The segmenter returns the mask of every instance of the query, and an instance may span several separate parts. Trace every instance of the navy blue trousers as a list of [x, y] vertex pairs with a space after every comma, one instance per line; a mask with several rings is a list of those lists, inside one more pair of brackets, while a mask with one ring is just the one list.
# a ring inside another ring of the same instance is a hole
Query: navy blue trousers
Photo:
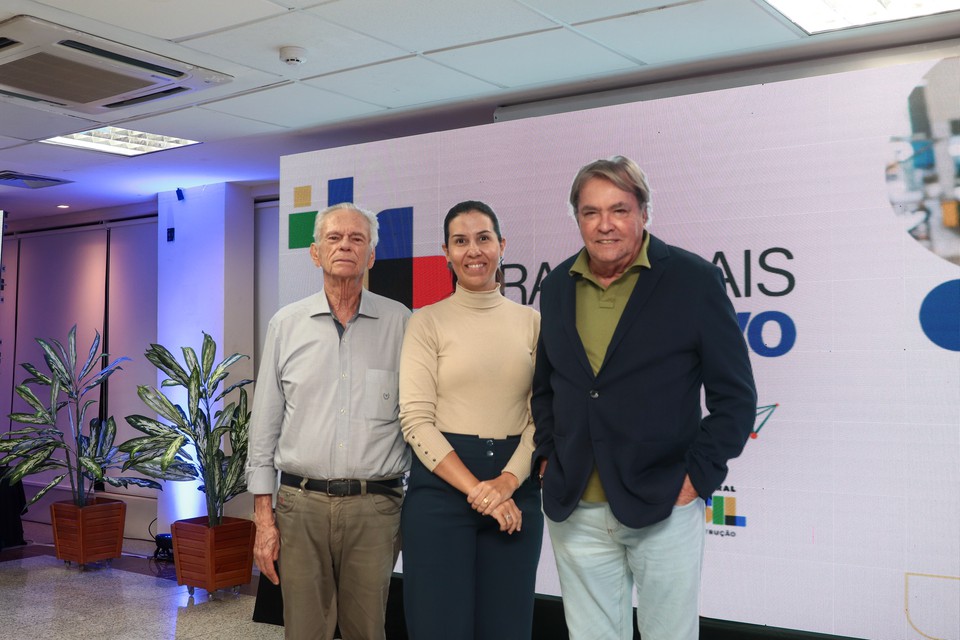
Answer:
[[[409, 482], [401, 517], [404, 601], [404, 612], [410, 640], [527, 640], [531, 639], [536, 571], [542, 545], [543, 525], [539, 486], [528, 478], [512, 497], [522, 513], [522, 530], [511, 535], [500, 531], [498, 522], [493, 517], [480, 515], [469, 506], [465, 495], [431, 472], [414, 456]], [[499, 475], [519, 443], [519, 437], [496, 440], [452, 434], [445, 434], [462, 461], [479, 480], [490, 480]]]

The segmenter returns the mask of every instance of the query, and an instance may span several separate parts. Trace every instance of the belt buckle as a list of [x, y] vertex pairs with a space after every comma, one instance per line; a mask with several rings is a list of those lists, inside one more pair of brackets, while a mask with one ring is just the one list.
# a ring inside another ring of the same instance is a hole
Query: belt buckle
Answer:
[[327, 495], [335, 497], [344, 497], [350, 495], [350, 486], [351, 484], [349, 479], [333, 479], [327, 481]]

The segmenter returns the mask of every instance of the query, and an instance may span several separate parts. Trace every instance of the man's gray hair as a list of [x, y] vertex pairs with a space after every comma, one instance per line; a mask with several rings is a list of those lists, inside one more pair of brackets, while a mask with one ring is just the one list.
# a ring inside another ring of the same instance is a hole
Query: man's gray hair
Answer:
[[320, 235], [324, 219], [331, 213], [342, 210], [348, 210], [357, 212], [366, 218], [369, 224], [370, 238], [370, 244], [372, 248], [376, 248], [379, 238], [379, 224], [377, 216], [372, 212], [362, 208], [352, 203], [345, 202], [332, 205], [317, 213], [315, 217], [313, 237], [315, 243], [320, 243], [321, 239]]
[[651, 198], [651, 190], [644, 173], [634, 161], [626, 157], [618, 155], [607, 159], [600, 159], [586, 165], [579, 170], [572, 184], [569, 199], [574, 219], [577, 218], [580, 194], [583, 187], [590, 179], [599, 178], [610, 182], [620, 189], [634, 194], [640, 206], [641, 212], [646, 212], [646, 224], [652, 223]]

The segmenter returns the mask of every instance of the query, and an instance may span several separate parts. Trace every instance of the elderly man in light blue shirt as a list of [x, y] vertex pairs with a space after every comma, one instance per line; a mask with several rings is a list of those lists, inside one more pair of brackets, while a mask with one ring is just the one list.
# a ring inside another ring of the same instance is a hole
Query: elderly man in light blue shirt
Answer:
[[[400, 432], [397, 397], [400, 347], [410, 312], [404, 305], [363, 289], [363, 275], [374, 263], [379, 226], [375, 215], [346, 202], [317, 213], [310, 256], [323, 273], [323, 291], [282, 308], [269, 322], [258, 378], [251, 423], [247, 469], [247, 489], [255, 495], [256, 542], [254, 555], [261, 572], [282, 589], [286, 638], [331, 640], [338, 622], [344, 640], [382, 640], [389, 582], [399, 549], [399, 519], [403, 493], [402, 476], [409, 469], [410, 455]], [[274, 512], [273, 497], [278, 469], [281, 479]], [[279, 558], [279, 577], [273, 566]]]

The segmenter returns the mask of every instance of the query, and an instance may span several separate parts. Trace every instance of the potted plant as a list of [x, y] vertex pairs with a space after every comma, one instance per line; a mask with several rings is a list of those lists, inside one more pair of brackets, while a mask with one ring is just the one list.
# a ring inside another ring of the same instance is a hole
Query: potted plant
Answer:
[[[183, 365], [163, 346], [153, 343], [145, 354], [147, 359], [168, 377], [160, 386], [181, 388], [186, 391], [186, 407], [176, 404], [156, 388], [148, 385], [138, 386], [138, 395], [161, 419], [137, 415], [127, 416], [127, 423], [146, 435], [127, 441], [120, 449], [130, 456], [125, 467], [140, 470], [146, 465], [160, 476], [173, 480], [193, 479], [202, 481], [199, 488], [205, 495], [207, 515], [174, 522], [171, 528], [178, 583], [187, 585], [190, 593], [198, 586], [210, 592], [226, 587], [233, 587], [251, 581], [255, 527], [252, 520], [222, 516], [224, 504], [246, 490], [245, 472], [250, 414], [245, 386], [253, 380], [245, 379], [217, 391], [229, 375], [228, 368], [246, 356], [236, 353], [215, 364], [217, 346], [212, 337], [204, 333], [200, 358], [192, 348], [183, 347]], [[215, 407], [236, 389], [239, 397], [219, 410]], [[224, 448], [229, 442], [229, 454]]]
[[[82, 565], [121, 556], [126, 506], [124, 502], [94, 495], [94, 484], [105, 482], [118, 487], [131, 484], [161, 489], [157, 481], [136, 477], [115, 477], [106, 474], [108, 469], [120, 469], [127, 461], [127, 455], [115, 447], [116, 425], [112, 417], [95, 416], [87, 422], [88, 410], [99, 401], [86, 397], [95, 391], [97, 399], [102, 386], [127, 358], [118, 358], [107, 364], [108, 354], [99, 352], [100, 334], [96, 332], [85, 362], [78, 361], [75, 324], [70, 330], [65, 345], [54, 339], [36, 339], [43, 352], [46, 373], [28, 362], [20, 365], [31, 375], [16, 387], [16, 393], [33, 409], [33, 413], [10, 413], [10, 419], [29, 426], [10, 432], [0, 440], [0, 468], [6, 468], [4, 476], [12, 485], [29, 475], [52, 471], [59, 472], [26, 505], [33, 504], [65, 479], [69, 480], [72, 500], [52, 503], [51, 518], [57, 558]], [[149, 472], [149, 465], [140, 470]], [[175, 466], [169, 473], [176, 473]]]

